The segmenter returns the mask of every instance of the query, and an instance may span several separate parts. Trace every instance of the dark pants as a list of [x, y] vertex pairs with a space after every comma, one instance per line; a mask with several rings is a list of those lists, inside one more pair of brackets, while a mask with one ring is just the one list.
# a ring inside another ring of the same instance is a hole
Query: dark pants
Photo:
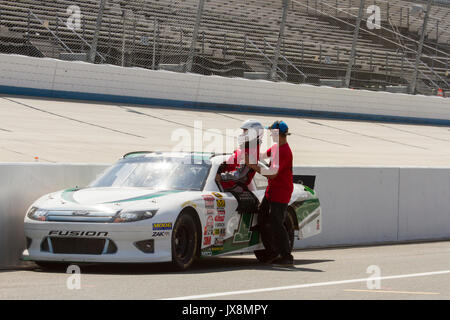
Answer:
[[286, 211], [288, 204], [273, 202], [268, 201], [265, 196], [260, 205], [258, 215], [258, 223], [260, 227], [261, 237], [263, 243], [266, 249], [272, 251], [273, 255], [279, 254], [283, 257], [290, 257], [290, 246], [288, 233], [284, 225], [284, 221], [286, 216]]

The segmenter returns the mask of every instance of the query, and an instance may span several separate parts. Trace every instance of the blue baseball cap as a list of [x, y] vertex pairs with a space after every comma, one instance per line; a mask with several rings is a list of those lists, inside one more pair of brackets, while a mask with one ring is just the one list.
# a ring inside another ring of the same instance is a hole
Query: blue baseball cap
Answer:
[[289, 129], [287, 124], [283, 121], [276, 121], [270, 126], [266, 127], [266, 129], [273, 130], [278, 129], [280, 134], [289, 135], [291, 134], [288, 132]]

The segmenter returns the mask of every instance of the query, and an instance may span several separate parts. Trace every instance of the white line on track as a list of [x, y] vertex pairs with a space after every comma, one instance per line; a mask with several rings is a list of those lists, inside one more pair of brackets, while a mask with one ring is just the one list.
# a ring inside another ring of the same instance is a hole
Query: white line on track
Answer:
[[336, 281], [324, 282], [305, 284], [286, 286], [267, 288], [254, 289], [244, 290], [213, 293], [180, 297], [171, 298], [163, 299], [164, 300], [182, 300], [205, 299], [226, 296], [248, 294], [266, 292], [287, 290], [307, 288], [324, 286], [328, 286], [345, 284], [370, 281], [383, 280], [395, 279], [408, 278], [429, 276], [445, 274], [450, 274], [450, 270], [439, 271], [431, 272], [410, 274], [398, 275], [379, 277], [375, 277], [355, 279]]

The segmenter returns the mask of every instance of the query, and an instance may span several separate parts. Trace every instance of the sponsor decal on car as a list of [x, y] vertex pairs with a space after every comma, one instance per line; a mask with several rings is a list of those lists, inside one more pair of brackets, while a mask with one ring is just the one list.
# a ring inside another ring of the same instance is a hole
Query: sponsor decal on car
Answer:
[[205, 227], [204, 230], [204, 236], [209, 236], [213, 235], [213, 230], [211, 228]]
[[206, 236], [208, 237], [204, 237], [204, 240], [203, 245], [211, 245], [211, 236]]
[[207, 215], [213, 215], [216, 211], [211, 209], [207, 209], [206, 212]]
[[223, 251], [224, 249], [224, 247], [222, 246], [214, 246], [211, 248], [213, 252], [219, 251]]
[[191, 201], [187, 201], [185, 202], [180, 206], [183, 208], [189, 206], [193, 206], [191, 207], [197, 208], [197, 204]]
[[218, 229], [214, 229], [214, 235], [217, 236], [221, 237], [225, 236], [226, 231], [225, 228], [222, 228]]
[[106, 237], [108, 234], [108, 232], [87, 231], [70, 231], [64, 230], [66, 231], [58, 230], [50, 230], [48, 234], [49, 236], [53, 235], [54, 236], [62, 236], [81, 237], [83, 236], [88, 237]]
[[225, 208], [226, 203], [225, 200], [221, 199], [217, 200], [216, 199], [217, 207], [218, 208]]
[[207, 218], [206, 227], [205, 225], [204, 231], [204, 235], [212, 235], [213, 233], [214, 224], [214, 220], [212, 216], [210, 214]]
[[153, 223], [153, 231], [159, 231], [168, 230], [172, 230], [172, 223], [170, 222], [166, 222], [168, 223]]
[[223, 197], [223, 195], [217, 192], [213, 192], [212, 194], [219, 199], [222, 199]]
[[204, 248], [201, 252], [201, 255], [204, 256], [212, 256], [212, 253], [211, 248], [206, 248], [205, 250]]
[[213, 219], [217, 222], [223, 222], [225, 218], [225, 216], [223, 215], [215, 215], [217, 216]]
[[202, 195], [202, 197], [205, 203], [205, 208], [208, 209], [214, 209], [214, 200], [215, 200], [214, 196], [210, 195]]
[[165, 237], [170, 236], [170, 232], [168, 231], [153, 231], [152, 236], [153, 237]]

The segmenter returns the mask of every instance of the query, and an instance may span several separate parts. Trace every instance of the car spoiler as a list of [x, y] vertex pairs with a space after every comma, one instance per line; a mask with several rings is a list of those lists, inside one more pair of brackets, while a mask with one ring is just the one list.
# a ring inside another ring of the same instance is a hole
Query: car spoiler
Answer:
[[293, 178], [293, 182], [296, 183], [301, 184], [310, 188], [314, 190], [315, 186], [315, 184], [316, 176], [308, 175], [294, 175]]

